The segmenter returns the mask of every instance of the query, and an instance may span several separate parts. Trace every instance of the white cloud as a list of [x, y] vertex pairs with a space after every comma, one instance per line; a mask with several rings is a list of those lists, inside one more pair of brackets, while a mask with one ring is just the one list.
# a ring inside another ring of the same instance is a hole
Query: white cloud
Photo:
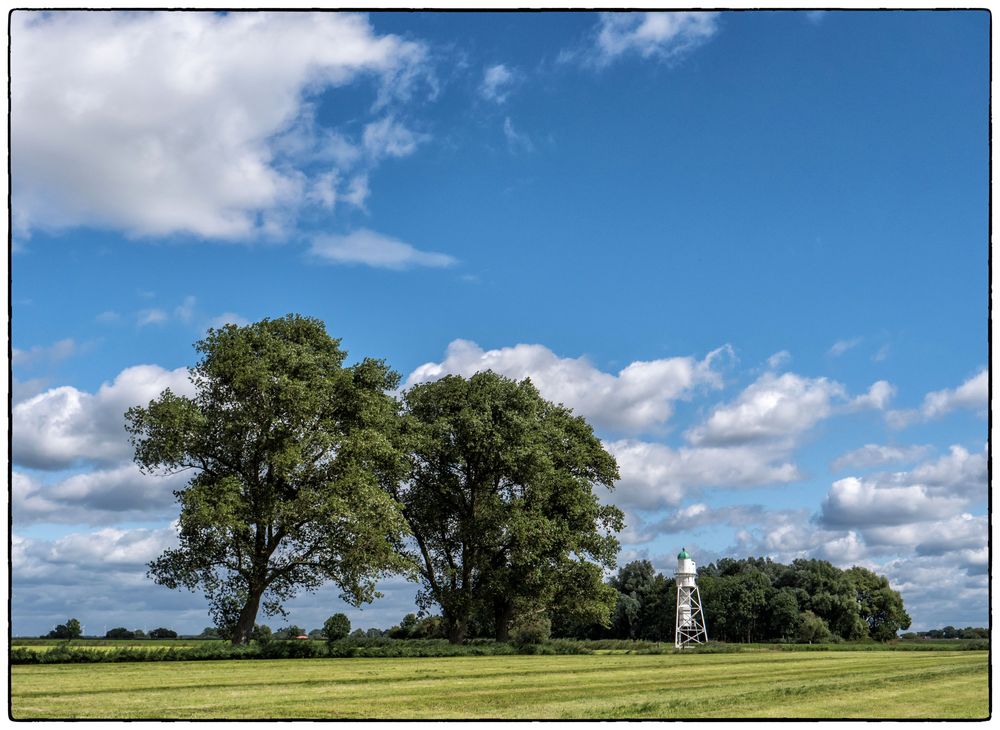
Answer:
[[837, 357], [852, 349], [862, 342], [862, 337], [856, 337], [850, 339], [837, 341], [829, 350], [828, 354], [834, 357]]
[[677, 505], [685, 498], [696, 495], [707, 488], [739, 488], [783, 484], [801, 479], [802, 475], [794, 464], [783, 460], [784, 455], [759, 448], [743, 447], [711, 448], [687, 448], [673, 449], [663, 444], [632, 440], [620, 440], [604, 444], [618, 462], [621, 478], [617, 483], [612, 499], [616, 503], [625, 504], [648, 510]]
[[786, 349], [781, 351], [777, 352], [768, 358], [767, 364], [770, 369], [779, 369], [788, 363], [792, 359], [790, 354]]
[[219, 329], [229, 324], [243, 327], [251, 323], [248, 319], [238, 314], [231, 312], [225, 312], [209, 320], [208, 327]]
[[534, 150], [534, 145], [531, 139], [528, 135], [519, 132], [515, 129], [510, 117], [506, 117], [503, 126], [503, 130], [508, 146], [511, 151], [519, 151], [530, 152]]
[[77, 352], [77, 346], [73, 338], [66, 338], [47, 346], [36, 345], [26, 350], [16, 348], [12, 349], [11, 364], [16, 367], [26, 367], [43, 362], [57, 362], [72, 356]]
[[420, 266], [433, 267], [446, 267], [454, 265], [458, 261], [453, 257], [442, 253], [422, 251], [403, 241], [366, 229], [360, 229], [345, 235], [323, 235], [315, 237], [312, 241], [309, 252], [312, 257], [325, 262], [339, 264], [361, 264], [379, 268], [399, 270]]
[[645, 59], [676, 60], [708, 41], [718, 30], [718, 13], [710, 12], [657, 12], [601, 13], [596, 40], [596, 56], [590, 62], [603, 67], [624, 55], [635, 52]]
[[410, 130], [390, 116], [386, 116], [382, 119], [371, 123], [365, 126], [362, 139], [365, 150], [374, 161], [387, 157], [403, 157], [412, 154], [415, 150], [418, 144], [426, 139], [426, 135], [417, 134]]
[[900, 525], [927, 520], [946, 515], [959, 513], [967, 502], [959, 498], [931, 493], [926, 487], [916, 484], [908, 486], [882, 486], [876, 481], [848, 477], [834, 482], [821, 507], [820, 520], [824, 525], [835, 527], [879, 526]]
[[941, 555], [961, 550], [971, 550], [976, 551], [986, 548], [988, 529], [987, 516], [973, 516], [967, 512], [941, 520], [934, 520], [895, 525], [870, 527], [863, 530], [866, 543], [875, 546], [887, 545], [897, 548], [904, 547], [912, 549], [919, 555]]
[[280, 135], [305, 114], [304, 97], [323, 88], [343, 86], [361, 77], [375, 78], [380, 88], [377, 106], [409, 94], [416, 78], [427, 77], [424, 45], [392, 35], [377, 35], [363, 15], [340, 13], [57, 12], [17, 12], [11, 17], [12, 195], [15, 223], [19, 230], [87, 225], [110, 226], [137, 235], [189, 233], [208, 238], [240, 238], [274, 228], [274, 220], [296, 206], [303, 193], [304, 174], [278, 160]]
[[69, 386], [52, 388], [19, 403], [12, 409], [13, 459], [15, 464], [38, 469], [59, 469], [83, 462], [107, 464], [125, 460], [132, 456], [124, 427], [124, 412], [133, 405], [145, 405], [168, 387], [177, 394], [190, 395], [194, 393], [185, 368], [169, 371], [154, 365], [140, 365], [125, 369], [110, 383], [103, 383], [96, 393], [88, 393]]
[[174, 316], [183, 322], [190, 322], [195, 313], [196, 301], [196, 297], [188, 295], [182, 303], [175, 308], [174, 312]]
[[911, 472], [892, 475], [892, 479], [897, 482], [910, 481], [924, 485], [933, 493], [951, 494], [969, 499], [985, 499], [988, 491], [989, 467], [985, 443], [983, 449], [977, 453], [969, 451], [958, 445], [952, 445], [947, 454], [934, 461], [923, 463], [914, 468]]
[[928, 445], [895, 446], [867, 444], [862, 447], [843, 454], [832, 463], [831, 468], [835, 471], [841, 471], [848, 468], [870, 468], [896, 462], [910, 462], [918, 460], [926, 456], [930, 449]]
[[485, 69], [483, 80], [479, 88], [479, 93], [487, 100], [499, 104], [504, 103], [509, 95], [514, 79], [514, 74], [503, 64], [496, 64]]
[[887, 381], [881, 380], [872, 384], [866, 394], [858, 396], [850, 402], [850, 408], [858, 410], [868, 408], [873, 408], [879, 410], [884, 410], [888, 403], [895, 394], [897, 389]]
[[915, 410], [891, 411], [886, 415], [891, 426], [901, 428], [917, 421], [925, 421], [940, 417], [956, 409], [976, 410], [984, 414], [988, 404], [989, 372], [984, 368], [956, 388], [931, 392], [926, 395], [920, 408]]
[[157, 308], [143, 309], [137, 313], [137, 326], [142, 327], [154, 324], [162, 324], [169, 320], [169, 316], [164, 310]]
[[114, 467], [78, 474], [50, 483], [44, 483], [26, 473], [12, 471], [12, 510], [15, 523], [20, 526], [35, 523], [52, 523], [106, 525], [127, 520], [163, 519], [176, 512], [173, 490], [182, 488], [192, 475], [185, 473], [167, 476], [142, 474], [134, 464], [130, 463]]
[[824, 378], [807, 378], [791, 373], [777, 375], [769, 372], [747, 387], [733, 403], [716, 407], [704, 424], [687, 431], [687, 437], [694, 445], [719, 446], [743, 444], [773, 440], [791, 440], [832, 414], [834, 401], [845, 398], [845, 391], [842, 385]]
[[713, 368], [718, 358], [732, 352], [728, 346], [713, 351], [700, 361], [690, 357], [678, 357], [647, 361], [635, 361], [615, 374], [600, 371], [584, 358], [561, 358], [544, 346], [525, 344], [485, 351], [472, 341], [455, 340], [449, 344], [444, 361], [426, 363], [416, 368], [406, 380], [406, 386], [437, 379], [447, 374], [459, 374], [467, 377], [479, 371], [490, 370], [517, 380], [529, 377], [545, 398], [564, 404], [600, 427], [638, 431], [663, 425], [673, 414], [673, 401], [689, 398], [696, 388], [703, 386], [713, 388], [722, 387], [721, 375]]

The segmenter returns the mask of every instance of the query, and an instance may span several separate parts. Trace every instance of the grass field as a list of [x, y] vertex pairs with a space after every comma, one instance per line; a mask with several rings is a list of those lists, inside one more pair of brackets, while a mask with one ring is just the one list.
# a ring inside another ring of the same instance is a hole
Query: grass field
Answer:
[[789, 652], [704, 655], [617, 655], [288, 660], [24, 666], [11, 666], [11, 704], [14, 719], [111, 718], [386, 718], [534, 718], [557, 719], [745, 717], [852, 718], [985, 718], [988, 714], [987, 652], [843, 652]]

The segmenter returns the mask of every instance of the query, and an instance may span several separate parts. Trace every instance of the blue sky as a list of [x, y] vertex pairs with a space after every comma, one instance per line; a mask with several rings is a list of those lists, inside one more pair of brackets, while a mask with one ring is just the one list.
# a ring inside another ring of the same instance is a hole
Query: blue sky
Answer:
[[[12, 320], [14, 356], [13, 632], [39, 634], [74, 613], [86, 626], [156, 624], [196, 632], [209, 623], [202, 598], [150, 585], [142, 566], [170, 542], [174, 482], [139, 477], [131, 466], [120, 413], [169, 386], [183, 389], [195, 342], [210, 326], [297, 313], [320, 317], [354, 357], [383, 356], [409, 383], [485, 367], [536, 381], [544, 394], [588, 417], [621, 465], [622, 481], [608, 498], [627, 511], [622, 561], [647, 556], [664, 572], [682, 543], [703, 563], [725, 555], [811, 556], [878, 569], [902, 590], [916, 628], [987, 623], [986, 522], [989, 17], [985, 12], [456, 13], [288, 14], [21, 14], [12, 26]], [[414, 586], [389, 580], [385, 599], [351, 615], [356, 625], [388, 627], [410, 609]], [[294, 600], [290, 620], [312, 628], [341, 605], [332, 589]]]

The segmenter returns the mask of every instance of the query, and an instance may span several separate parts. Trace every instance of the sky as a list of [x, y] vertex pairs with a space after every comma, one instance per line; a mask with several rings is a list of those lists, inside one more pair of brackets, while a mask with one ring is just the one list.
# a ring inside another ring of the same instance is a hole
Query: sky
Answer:
[[[530, 377], [544, 395], [586, 417], [620, 466], [621, 480], [601, 497], [627, 513], [619, 564], [646, 558], [668, 576], [683, 545], [700, 565], [725, 557], [818, 558], [884, 573], [902, 594], [915, 629], [988, 624], [988, 493], [989, 17], [987, 12], [322, 13], [15, 12], [11, 23], [12, 632], [38, 636], [74, 615], [91, 635], [116, 626], [197, 633], [211, 624], [203, 595], [153, 585], [144, 565], [174, 543], [181, 477], [142, 476], [132, 463], [122, 415], [168, 388], [189, 394], [195, 342], [210, 328], [296, 313], [321, 318], [354, 360], [384, 357], [408, 385], [489, 368], [513, 378]], [[382, 583], [383, 597], [359, 610], [345, 605], [332, 585], [288, 602], [289, 622], [311, 629], [343, 610], [357, 627], [390, 627], [412, 610], [416, 586], [396, 577]]]

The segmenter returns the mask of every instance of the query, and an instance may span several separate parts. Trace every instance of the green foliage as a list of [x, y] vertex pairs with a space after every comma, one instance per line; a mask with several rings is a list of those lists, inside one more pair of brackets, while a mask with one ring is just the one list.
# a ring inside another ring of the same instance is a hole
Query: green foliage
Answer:
[[135, 639], [135, 632], [123, 627], [117, 627], [109, 630], [105, 633], [105, 638], [112, 639]]
[[351, 624], [349, 619], [344, 613], [337, 613], [327, 618], [322, 629], [323, 637], [329, 642], [334, 642], [345, 638], [351, 633]]
[[902, 599], [899, 593], [891, 589], [887, 579], [861, 567], [853, 567], [847, 571], [847, 575], [853, 586], [858, 600], [860, 618], [867, 626], [867, 634], [875, 640], [886, 641], [896, 638], [898, 630], [910, 628], [911, 619], [904, 609]]
[[825, 621], [808, 610], [801, 613], [799, 617], [798, 630], [797, 634], [800, 641], [807, 643], [820, 643], [829, 641], [831, 637], [831, 633]]
[[58, 624], [45, 638], [65, 639], [68, 640], [79, 638], [82, 633], [82, 628], [79, 621], [74, 618], [70, 618], [66, 624]]
[[[619, 546], [613, 534], [622, 528], [622, 511], [601, 504], [593, 489], [597, 484], [611, 489], [618, 476], [617, 465], [583, 419], [543, 399], [529, 380], [517, 382], [488, 371], [468, 377], [448, 376], [434, 382], [416, 385], [404, 394], [405, 439], [411, 458], [411, 477], [391, 489], [394, 497], [404, 505], [404, 515], [416, 542], [412, 557], [419, 562], [422, 582], [420, 606], [440, 605], [451, 641], [463, 642], [473, 622], [482, 633], [491, 629], [497, 640], [505, 640], [515, 615], [532, 610], [583, 612], [606, 624], [614, 604], [612, 595], [601, 589], [600, 567], [613, 567]], [[570, 593], [572, 600], [559, 600]]]
[[259, 645], [265, 645], [271, 642], [273, 638], [273, 634], [271, 628], [267, 625], [255, 624], [253, 631], [250, 638]]
[[149, 637], [153, 639], [176, 639], [178, 635], [176, 631], [161, 627], [151, 630], [149, 633]]
[[344, 368], [345, 353], [319, 320], [290, 315], [241, 327], [230, 325], [211, 330], [195, 347], [203, 357], [189, 373], [197, 394], [191, 399], [166, 391], [146, 407], [134, 407], [126, 414], [137, 465], [146, 473], [171, 473], [191, 469], [194, 475], [186, 487], [175, 494], [180, 504], [180, 544], [149, 564], [149, 575], [165, 587], [204, 591], [216, 626], [237, 644], [248, 641], [261, 605], [266, 615], [283, 614], [282, 604], [302, 589], [313, 590], [331, 580], [341, 588], [344, 598], [355, 605], [372, 600], [378, 577], [408, 567], [394, 549], [405, 529], [398, 507], [383, 490], [403, 473], [404, 459], [391, 440], [397, 406], [388, 393], [400, 380], [383, 362], [369, 359]]
[[546, 616], [534, 614], [522, 617], [516, 621], [511, 632], [511, 639], [515, 645], [521, 646], [542, 644], [548, 640], [551, 634], [551, 622]]

